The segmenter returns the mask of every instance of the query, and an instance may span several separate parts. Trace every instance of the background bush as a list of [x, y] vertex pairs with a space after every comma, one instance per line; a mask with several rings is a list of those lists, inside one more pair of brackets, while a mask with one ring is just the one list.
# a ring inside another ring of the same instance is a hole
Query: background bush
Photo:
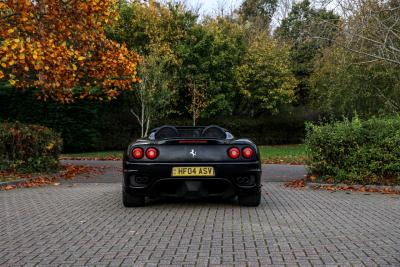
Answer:
[[[32, 93], [3, 88], [0, 92], [0, 121], [19, 121], [24, 123], [44, 125], [60, 133], [63, 140], [64, 152], [80, 152], [124, 149], [128, 143], [140, 136], [140, 127], [136, 120], [129, 112], [130, 104], [124, 96], [107, 103], [83, 101], [66, 105], [50, 101], [44, 102], [38, 101]], [[218, 124], [232, 131], [235, 136], [252, 138], [258, 145], [273, 144], [289, 144], [300, 143], [304, 140], [305, 130], [304, 123], [308, 120], [313, 120], [318, 116], [302, 108], [288, 107], [276, 115], [262, 114], [253, 118], [248, 115], [226, 116], [199, 119], [198, 125]], [[156, 127], [164, 124], [181, 125], [192, 125], [191, 118], [182, 116], [178, 119], [171, 117], [157, 121], [153, 121], [151, 126]]]
[[[298, 144], [304, 142], [305, 130], [305, 122], [309, 116], [303, 112], [287, 112], [274, 115], [267, 115], [254, 118], [242, 116], [231, 116], [208, 119], [200, 119], [197, 125], [209, 125], [214, 124], [219, 125], [231, 131], [234, 136], [237, 137], [249, 138], [260, 145]], [[190, 119], [185, 120], [170, 120], [158, 123], [160, 124], [183, 125], [191, 125], [192, 123]]]
[[377, 184], [400, 183], [400, 117], [392, 118], [375, 118], [363, 121], [357, 118], [329, 124], [319, 125], [307, 124], [306, 143], [309, 156], [309, 165], [311, 172], [315, 173], [325, 178], [330, 177], [334, 178], [335, 182], [345, 182], [367, 184]]
[[24, 172], [50, 172], [58, 169], [59, 165], [59, 160], [58, 158], [62, 148], [62, 141], [59, 135], [52, 130], [42, 126], [25, 124], [16, 122], [14, 123], [0, 123], [0, 170]]

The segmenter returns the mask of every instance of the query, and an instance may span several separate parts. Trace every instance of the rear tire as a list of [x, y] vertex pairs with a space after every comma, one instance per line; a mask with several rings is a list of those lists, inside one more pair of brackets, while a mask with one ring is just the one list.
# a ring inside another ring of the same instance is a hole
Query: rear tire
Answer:
[[122, 192], [122, 201], [124, 206], [127, 207], [141, 207], [145, 206], [145, 197], [143, 196], [135, 196], [128, 193], [124, 190]]
[[259, 206], [259, 205], [261, 201], [261, 191], [259, 190], [255, 193], [250, 195], [238, 196], [238, 201], [241, 206], [252, 206], [254, 207]]

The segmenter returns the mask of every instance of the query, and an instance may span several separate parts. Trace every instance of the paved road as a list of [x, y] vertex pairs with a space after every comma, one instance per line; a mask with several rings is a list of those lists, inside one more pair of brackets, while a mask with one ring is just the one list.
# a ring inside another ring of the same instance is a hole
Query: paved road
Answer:
[[[306, 175], [306, 168], [304, 165], [300, 165], [270, 164], [263, 164], [262, 169], [263, 169], [262, 176], [263, 181], [274, 182], [281, 182], [293, 180], [297, 179], [302, 178]], [[86, 161], [78, 160], [63, 160], [62, 163], [79, 164], [94, 166], [106, 166], [108, 167], [103, 174], [98, 176], [94, 177], [96, 179], [89, 179], [83, 178], [77, 179], [73, 182], [90, 182], [88, 183], [96, 182], [101, 183], [106, 182], [120, 182], [122, 174], [122, 162], [118, 161], [100, 161], [84, 160]]]
[[236, 202], [210, 203], [202, 201], [170, 202], [152, 202], [145, 208], [127, 209], [121, 205], [120, 183], [80, 183], [0, 192], [0, 266], [36, 265], [41, 266], [163, 266], [195, 266], [268, 266], [272, 265], [289, 266], [400, 266], [400, 197], [387, 195], [320, 191], [287, 189], [277, 182], [268, 182], [264, 180], [262, 204], [256, 208], [239, 207]]

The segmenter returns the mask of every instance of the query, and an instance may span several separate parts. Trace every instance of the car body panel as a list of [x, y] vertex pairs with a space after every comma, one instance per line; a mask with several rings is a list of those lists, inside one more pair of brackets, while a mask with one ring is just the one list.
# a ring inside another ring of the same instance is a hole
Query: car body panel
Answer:
[[[129, 145], [124, 155], [123, 166], [123, 188], [127, 193], [138, 196], [156, 197], [160, 196], [191, 197], [202, 197], [213, 196], [228, 197], [252, 194], [260, 190], [261, 165], [259, 149], [251, 140], [242, 138], [238, 139], [233, 138], [227, 139], [203, 138], [186, 138], [166, 138], [159, 140], [149, 138], [137, 140]], [[176, 177], [172, 176], [172, 167], [214, 167], [215, 176], [192, 176]], [[158, 155], [155, 159], [149, 159], [145, 157], [136, 160], [132, 155], [132, 149], [139, 147], [146, 151], [149, 147], [157, 149]], [[240, 151], [249, 146], [254, 152], [251, 158], [245, 158], [242, 154], [236, 159], [229, 158], [228, 150], [233, 147], [237, 147]], [[228, 137], [233, 137], [230, 133]]]

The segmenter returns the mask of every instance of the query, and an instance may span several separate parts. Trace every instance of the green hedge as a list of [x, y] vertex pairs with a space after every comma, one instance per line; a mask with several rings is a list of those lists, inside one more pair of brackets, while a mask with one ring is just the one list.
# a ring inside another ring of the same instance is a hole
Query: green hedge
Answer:
[[[276, 115], [261, 116], [256, 118], [235, 116], [219, 118], [205, 119], [200, 119], [197, 124], [200, 125], [207, 125], [214, 124], [219, 125], [229, 130], [236, 137], [249, 138], [260, 145], [298, 144], [299, 143], [303, 143], [305, 134], [305, 121], [307, 119], [303, 113], [295, 114], [284, 113]], [[165, 123], [173, 125], [190, 125], [192, 124], [191, 120], [166, 120], [168, 121], [159, 122], [159, 124]]]
[[43, 126], [24, 124], [17, 122], [13, 123], [0, 123], [0, 170], [24, 172], [50, 172], [58, 169], [59, 165], [59, 155], [62, 149], [62, 141], [59, 135], [52, 130]]
[[[0, 93], [0, 121], [18, 121], [31, 124], [39, 124], [51, 128], [61, 134], [64, 146], [64, 152], [81, 152], [124, 149], [126, 145], [140, 135], [140, 129], [136, 119], [129, 113], [129, 103], [122, 97], [110, 102], [95, 102], [83, 101], [66, 105], [51, 101], [43, 102], [37, 100], [32, 92], [28, 91], [23, 92], [10, 88], [1, 88]], [[277, 115], [260, 115], [255, 118], [244, 116], [217, 117], [208, 119], [200, 119], [198, 125], [218, 124], [232, 131], [235, 136], [247, 137], [252, 139], [259, 145], [301, 143], [305, 135], [304, 122], [316, 116], [301, 108], [289, 108]], [[192, 125], [190, 118], [182, 119], [171, 118], [152, 122], [152, 128], [165, 124]]]
[[332, 178], [337, 182], [368, 184], [383, 184], [400, 183], [400, 117], [392, 118], [375, 118], [363, 121], [357, 118], [350, 120], [321, 125], [314, 125], [310, 124], [307, 126], [306, 143], [309, 156], [309, 163], [310, 171], [324, 178]]

